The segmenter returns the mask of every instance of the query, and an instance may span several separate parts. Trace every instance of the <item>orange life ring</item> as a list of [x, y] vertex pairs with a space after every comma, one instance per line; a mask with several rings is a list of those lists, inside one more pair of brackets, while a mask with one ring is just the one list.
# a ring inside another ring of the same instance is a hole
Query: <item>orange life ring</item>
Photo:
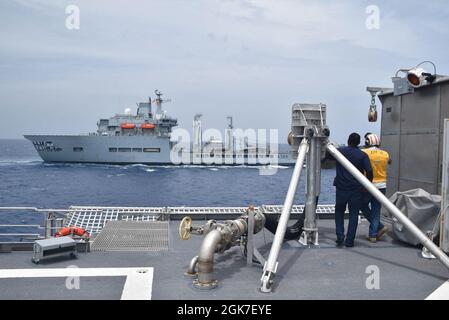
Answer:
[[55, 237], [58, 237], [72, 235], [81, 236], [90, 237], [90, 235], [85, 229], [78, 227], [65, 227], [61, 229], [55, 234]]

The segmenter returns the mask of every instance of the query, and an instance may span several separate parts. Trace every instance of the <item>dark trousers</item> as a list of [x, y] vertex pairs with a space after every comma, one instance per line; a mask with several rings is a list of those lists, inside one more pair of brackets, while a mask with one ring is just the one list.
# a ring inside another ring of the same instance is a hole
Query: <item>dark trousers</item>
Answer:
[[[385, 227], [380, 220], [381, 207], [382, 207], [381, 203], [368, 192], [364, 192], [362, 202], [362, 206], [361, 210], [363, 214], [367, 219], [370, 223], [369, 236], [373, 238], [377, 237], [377, 232]], [[378, 190], [385, 195], [387, 190], [384, 188]]]
[[362, 204], [362, 192], [359, 190], [353, 190], [349, 191], [343, 190], [336, 189], [335, 220], [337, 240], [341, 242], [345, 239], [344, 234], [344, 215], [347, 205], [349, 210], [349, 221], [348, 228], [345, 241], [347, 245], [352, 246], [355, 238], [358, 224], [358, 217]]

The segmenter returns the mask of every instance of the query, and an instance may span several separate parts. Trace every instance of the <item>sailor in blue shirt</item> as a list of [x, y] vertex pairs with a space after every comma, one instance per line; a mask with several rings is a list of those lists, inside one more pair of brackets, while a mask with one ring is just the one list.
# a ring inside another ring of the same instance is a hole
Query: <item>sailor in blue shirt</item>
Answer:
[[[358, 223], [358, 217], [362, 204], [362, 194], [363, 188], [359, 182], [341, 165], [337, 161], [336, 168], [336, 176], [334, 180], [334, 185], [336, 189], [335, 219], [337, 240], [335, 241], [339, 247], [344, 243], [346, 247], [353, 247]], [[373, 178], [373, 173], [369, 158], [365, 152], [361, 151], [358, 147], [360, 143], [360, 135], [356, 133], [351, 133], [348, 139], [348, 146], [337, 148], [360, 172], [364, 173], [371, 182]], [[349, 222], [345, 240], [344, 233], [344, 215], [347, 205], [349, 210]]]

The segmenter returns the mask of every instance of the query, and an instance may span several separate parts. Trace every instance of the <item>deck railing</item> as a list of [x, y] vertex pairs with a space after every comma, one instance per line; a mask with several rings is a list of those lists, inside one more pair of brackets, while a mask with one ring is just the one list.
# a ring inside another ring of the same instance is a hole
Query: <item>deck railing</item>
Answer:
[[[27, 214], [38, 214], [42, 215], [41, 224], [29, 223], [18, 224], [17, 222], [10, 224], [4, 223], [0, 224], [0, 230], [6, 230], [0, 233], [0, 242], [32, 242], [35, 240], [49, 237], [54, 235], [58, 229], [62, 228], [65, 215], [71, 210], [67, 209], [42, 209], [34, 207], [0, 207], [0, 214], [2, 215], [14, 212], [14, 213]], [[24, 229], [31, 230], [26, 232], [20, 231]]]
[[[248, 207], [185, 207], [181, 206], [175, 207], [114, 207], [92, 206], [71, 206], [67, 209], [48, 209], [33, 207], [0, 207], [0, 215], [11, 213], [36, 214], [42, 214], [41, 224], [31, 223], [18, 224], [16, 221], [10, 224], [0, 224], [0, 243], [15, 242], [33, 242], [38, 239], [48, 238], [54, 236], [57, 231], [64, 226], [74, 226], [81, 227], [93, 235], [99, 233], [107, 222], [119, 220], [134, 221], [179, 220], [186, 216], [190, 216], [194, 219], [233, 219], [245, 213]], [[317, 205], [317, 217], [323, 219], [328, 219], [333, 217], [335, 205]], [[282, 205], [262, 205], [254, 208], [261, 210], [263, 214], [272, 215], [279, 215], [282, 209]], [[296, 218], [304, 212], [304, 205], [295, 205], [292, 208], [291, 218]]]

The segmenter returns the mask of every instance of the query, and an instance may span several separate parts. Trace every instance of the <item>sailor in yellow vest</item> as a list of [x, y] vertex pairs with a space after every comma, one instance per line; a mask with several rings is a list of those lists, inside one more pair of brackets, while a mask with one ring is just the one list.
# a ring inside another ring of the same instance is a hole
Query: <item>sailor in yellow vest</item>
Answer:
[[[361, 150], [367, 154], [371, 164], [373, 172], [373, 179], [372, 183], [384, 194], [386, 193], [387, 171], [388, 164], [390, 163], [390, 158], [388, 152], [380, 149], [380, 139], [376, 134], [368, 133], [365, 136], [365, 148]], [[370, 223], [368, 239], [369, 241], [374, 243], [382, 237], [389, 229], [380, 222], [381, 203], [368, 192], [364, 192], [361, 211]]]

